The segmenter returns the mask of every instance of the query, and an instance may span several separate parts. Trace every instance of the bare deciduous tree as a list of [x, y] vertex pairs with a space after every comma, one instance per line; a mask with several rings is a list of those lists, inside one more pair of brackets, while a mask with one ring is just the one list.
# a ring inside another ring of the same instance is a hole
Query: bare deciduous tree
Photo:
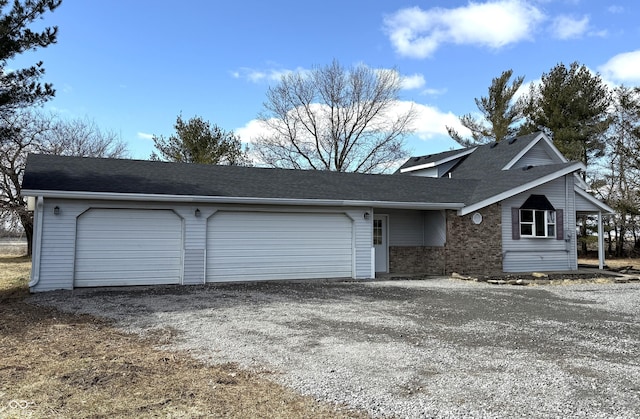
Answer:
[[402, 109], [398, 100], [401, 83], [400, 75], [394, 70], [375, 70], [363, 65], [346, 70], [336, 60], [329, 65], [315, 68], [308, 72], [293, 73], [283, 76], [279, 84], [268, 89], [264, 110], [260, 117], [268, 132], [256, 140], [255, 149], [257, 155], [265, 164], [274, 167], [371, 173], [384, 172], [407, 155], [403, 148], [405, 136], [411, 132], [415, 111], [410, 105]]
[[0, 145], [0, 214], [3, 219], [19, 219], [28, 241], [28, 253], [31, 254], [32, 245], [33, 223], [32, 214], [27, 210], [25, 198], [21, 196], [21, 185], [28, 153], [47, 153], [63, 155], [74, 155], [86, 157], [125, 157], [127, 153], [126, 146], [115, 133], [101, 131], [94, 122], [85, 119], [61, 120], [56, 115], [39, 113], [31, 110], [1, 116], [3, 126], [10, 128], [6, 131], [10, 133]]

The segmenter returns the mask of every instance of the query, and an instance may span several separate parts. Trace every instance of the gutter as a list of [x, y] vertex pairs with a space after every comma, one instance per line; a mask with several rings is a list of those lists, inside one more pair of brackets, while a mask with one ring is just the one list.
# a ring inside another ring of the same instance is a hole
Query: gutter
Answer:
[[151, 194], [127, 193], [101, 192], [69, 191], [56, 191], [24, 189], [20, 192], [22, 196], [40, 196], [48, 198], [67, 199], [85, 199], [104, 200], [137, 201], [144, 200], [160, 202], [200, 203], [221, 204], [245, 204], [315, 206], [364, 207], [434, 210], [452, 209], [459, 210], [465, 207], [464, 203], [437, 203], [415, 202], [387, 201], [345, 200], [321, 199], [270, 198], [246, 197], [231, 197], [209, 196]]

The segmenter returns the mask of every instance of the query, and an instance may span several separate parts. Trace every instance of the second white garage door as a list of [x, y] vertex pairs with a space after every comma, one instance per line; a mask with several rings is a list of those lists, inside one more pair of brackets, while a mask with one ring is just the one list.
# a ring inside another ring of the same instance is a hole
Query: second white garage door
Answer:
[[352, 220], [344, 214], [254, 212], [231, 212], [221, 211], [216, 213], [207, 221], [207, 267], [206, 274], [207, 282], [213, 282], [267, 280], [352, 277], [353, 246], [352, 241]]

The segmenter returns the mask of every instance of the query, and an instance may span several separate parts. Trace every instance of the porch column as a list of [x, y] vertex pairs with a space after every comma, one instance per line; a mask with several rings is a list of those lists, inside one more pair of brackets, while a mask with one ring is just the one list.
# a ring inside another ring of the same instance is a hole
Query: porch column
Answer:
[[604, 236], [603, 232], [602, 213], [600, 210], [598, 213], [598, 248], [599, 268], [601, 271], [604, 267], [604, 263], [605, 259], [604, 254]]

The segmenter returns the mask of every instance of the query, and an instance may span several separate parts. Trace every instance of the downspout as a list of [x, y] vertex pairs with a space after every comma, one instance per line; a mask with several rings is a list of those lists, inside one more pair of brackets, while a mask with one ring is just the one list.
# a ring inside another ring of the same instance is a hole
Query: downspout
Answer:
[[42, 221], [44, 213], [43, 206], [44, 208], [44, 200], [43, 196], [38, 196], [36, 199], [36, 204], [34, 210], [34, 225], [32, 243], [32, 263], [31, 278], [28, 286], [31, 288], [38, 284], [40, 277], [41, 241], [42, 243]]

